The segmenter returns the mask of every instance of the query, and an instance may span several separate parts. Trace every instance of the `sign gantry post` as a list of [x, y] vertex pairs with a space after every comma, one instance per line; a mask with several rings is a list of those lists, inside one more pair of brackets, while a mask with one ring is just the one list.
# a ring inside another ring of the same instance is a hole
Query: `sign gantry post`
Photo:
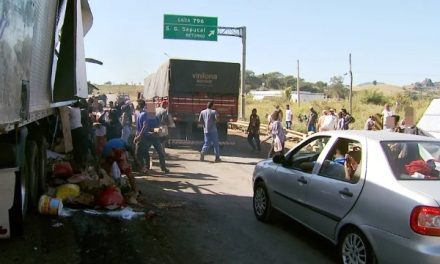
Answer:
[[244, 26], [242, 27], [218, 27], [218, 31], [217, 33], [218, 35], [227, 36], [231, 36], [238, 37], [242, 38], [242, 62], [241, 81], [240, 94], [239, 98], [241, 107], [240, 106], [239, 117], [240, 119], [245, 120], [246, 115], [245, 114], [245, 96], [244, 91], [245, 87], [246, 65], [246, 27]]

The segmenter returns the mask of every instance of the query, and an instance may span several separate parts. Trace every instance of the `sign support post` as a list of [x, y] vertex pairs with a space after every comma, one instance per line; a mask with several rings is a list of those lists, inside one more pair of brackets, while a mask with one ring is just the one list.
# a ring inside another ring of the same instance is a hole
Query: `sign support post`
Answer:
[[239, 99], [240, 103], [239, 114], [239, 119], [245, 120], [246, 119], [245, 110], [245, 88], [246, 66], [246, 28], [247, 27], [244, 26], [240, 27], [218, 27], [218, 35], [227, 36], [231, 36], [238, 37], [242, 38], [242, 62], [241, 79], [241, 83]]

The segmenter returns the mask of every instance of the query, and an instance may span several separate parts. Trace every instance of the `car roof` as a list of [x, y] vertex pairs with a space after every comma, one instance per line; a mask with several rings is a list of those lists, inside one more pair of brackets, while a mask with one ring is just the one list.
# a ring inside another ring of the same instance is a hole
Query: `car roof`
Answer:
[[327, 135], [343, 137], [345, 136], [348, 137], [353, 136], [367, 138], [365, 139], [376, 141], [427, 141], [440, 142], [438, 139], [424, 136], [409, 134], [393, 132], [386, 131], [382, 130], [378, 131], [364, 130], [335, 130], [331, 131], [320, 132], [313, 135]]

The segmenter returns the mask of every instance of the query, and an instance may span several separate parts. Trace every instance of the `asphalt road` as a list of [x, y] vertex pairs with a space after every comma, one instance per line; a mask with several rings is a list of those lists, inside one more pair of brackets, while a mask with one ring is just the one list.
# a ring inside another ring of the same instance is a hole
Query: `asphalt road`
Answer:
[[162, 176], [156, 163], [153, 172], [148, 176], [138, 175], [137, 181], [142, 193], [140, 200], [142, 206], [134, 209], [145, 212], [150, 211], [150, 217], [141, 216], [130, 220], [87, 214], [80, 210], [70, 217], [54, 217], [32, 214], [26, 219], [26, 234], [22, 237], [0, 241], [0, 263], [180, 263], [337, 263], [336, 248], [332, 244], [299, 224], [282, 215], [277, 215], [275, 223], [265, 224], [257, 221], [253, 214], [252, 205], [252, 172], [255, 164], [266, 155], [266, 145], [261, 153], [251, 153], [243, 135], [235, 132], [232, 138], [236, 145], [222, 148], [222, 163], [214, 163], [213, 155], [207, 155], [204, 162], [200, 162], [197, 148], [185, 148], [167, 149], [169, 169], [171, 173]]

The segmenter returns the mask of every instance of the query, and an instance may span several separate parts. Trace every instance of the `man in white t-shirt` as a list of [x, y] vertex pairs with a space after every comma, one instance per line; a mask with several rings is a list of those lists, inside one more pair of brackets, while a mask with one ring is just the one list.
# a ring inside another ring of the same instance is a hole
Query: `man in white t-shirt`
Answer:
[[382, 113], [383, 117], [383, 130], [392, 131], [392, 129], [395, 127], [392, 125], [394, 122], [392, 118], [392, 117], [394, 114], [392, 110], [391, 109], [389, 104], [385, 104], [385, 105], [384, 109]]
[[326, 114], [322, 122], [322, 126], [320, 131], [327, 131], [336, 130], [337, 126], [338, 120], [334, 112], [336, 111], [334, 109], [330, 109]]
[[291, 129], [292, 121], [292, 110], [291, 110], [289, 105], [286, 105], [286, 120], [285, 118], [286, 124], [286, 129]]
[[85, 164], [86, 150], [85, 148], [86, 144], [85, 138], [86, 138], [81, 121], [81, 111], [79, 105], [79, 100], [68, 107], [69, 111], [69, 118], [71, 133], [72, 142], [73, 148], [74, 168], [75, 172], [81, 172], [84, 168]]

